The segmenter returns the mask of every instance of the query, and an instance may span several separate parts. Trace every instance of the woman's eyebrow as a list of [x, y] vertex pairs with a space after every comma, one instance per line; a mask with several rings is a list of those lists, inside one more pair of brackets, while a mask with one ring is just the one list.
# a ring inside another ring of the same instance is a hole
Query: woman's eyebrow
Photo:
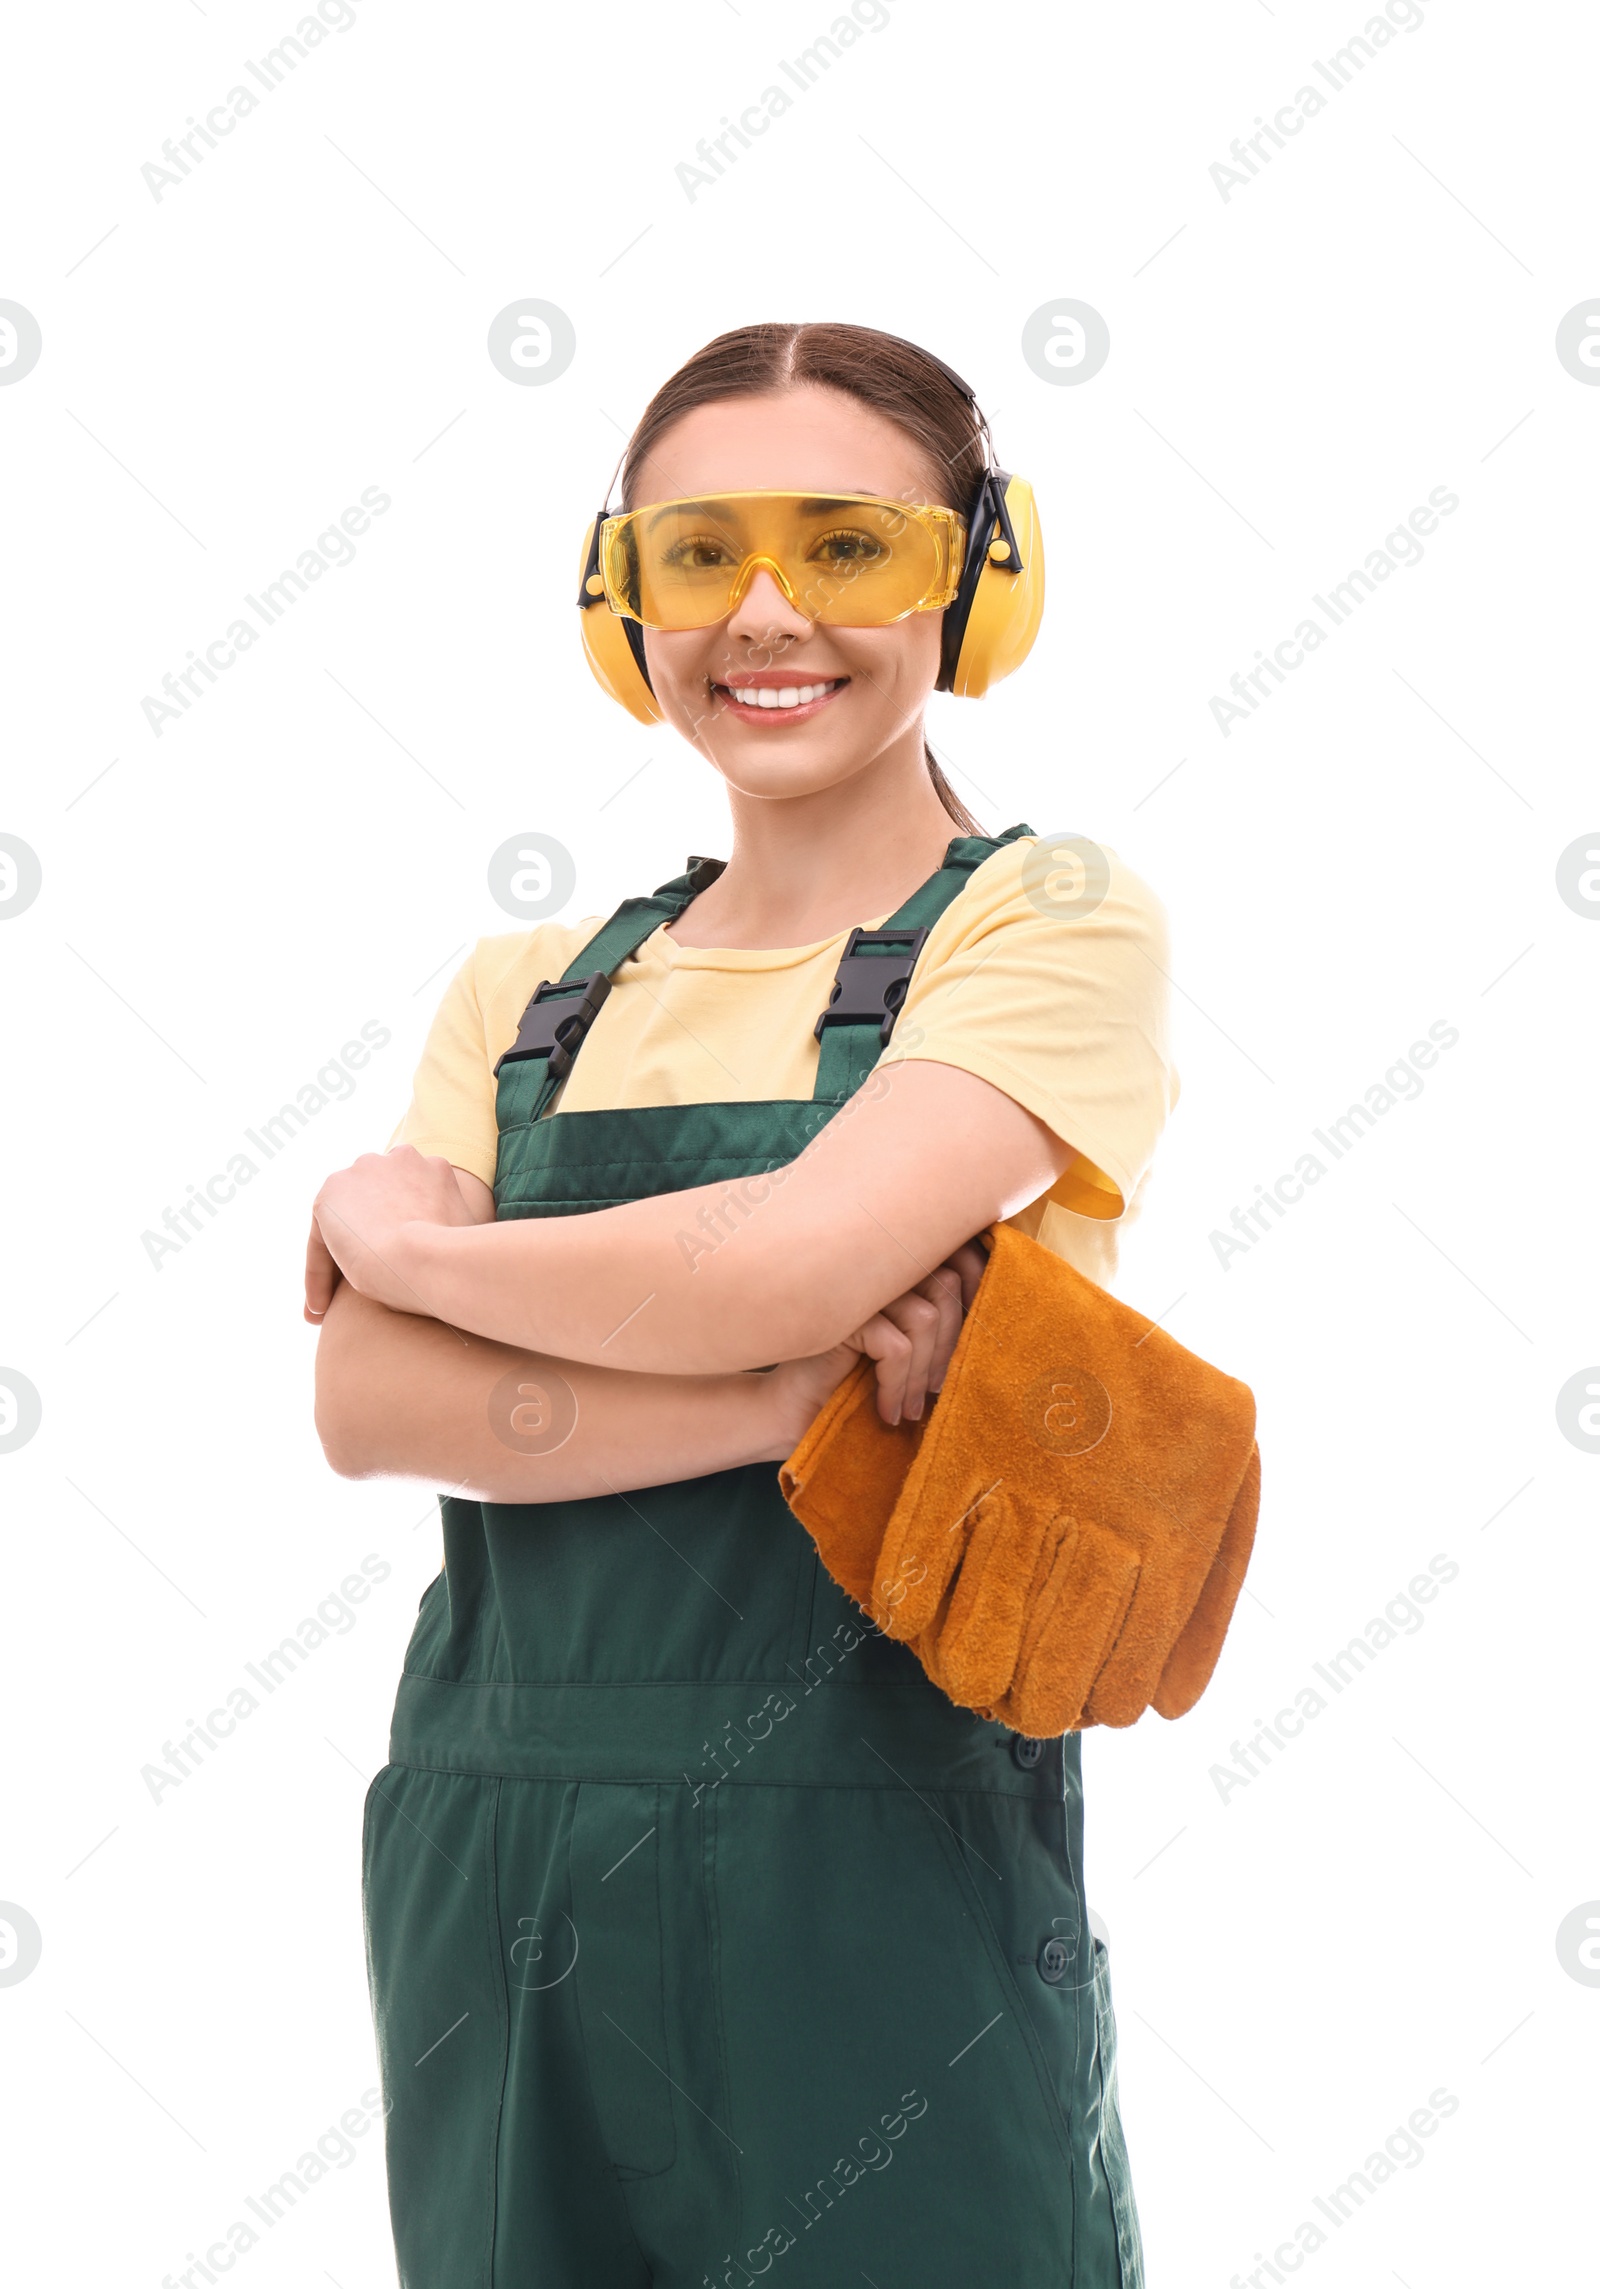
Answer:
[[663, 504], [651, 514], [646, 530], [653, 531], [660, 522], [669, 517], [678, 518], [686, 513], [707, 514], [721, 513], [725, 508], [728, 496], [689, 499]]
[[[722, 495], [681, 500], [666, 504], [651, 513], [646, 529], [652, 532], [662, 519], [670, 515], [725, 513], [732, 495]], [[849, 507], [863, 500], [881, 498], [875, 495], [841, 493], [827, 496], [795, 496], [798, 509], [803, 514], [831, 513], [836, 510]]]
[[654, 532], [663, 517], [674, 517], [682, 514], [683, 508], [694, 508], [698, 514], [710, 509], [710, 501], [662, 501], [662, 505], [650, 512], [650, 524], [644, 530]]

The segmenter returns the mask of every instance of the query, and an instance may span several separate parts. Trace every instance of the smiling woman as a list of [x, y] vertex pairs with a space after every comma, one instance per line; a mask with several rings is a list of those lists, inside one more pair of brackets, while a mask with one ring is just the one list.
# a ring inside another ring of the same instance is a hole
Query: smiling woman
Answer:
[[[865, 1354], [884, 1426], [917, 1425], [940, 1386], [987, 1262], [979, 1236], [1003, 1219], [1105, 1281], [1177, 1089], [1167, 1049], [1162, 908], [1110, 850], [1095, 899], [1064, 903], [1040, 886], [1053, 855], [1025, 824], [987, 833], [956, 796], [924, 740], [931, 691], [977, 696], [1027, 657], [1043, 609], [1042, 545], [1026, 482], [997, 467], [971, 390], [929, 352], [861, 326], [768, 324], [720, 336], [656, 393], [624, 456], [621, 509], [593, 519], [579, 573], [582, 641], [601, 686], [641, 721], [668, 721], [726, 787], [732, 844], [612, 913], [480, 943], [444, 995], [396, 1138], [322, 1186], [307, 1256], [307, 1317], [319, 1322], [318, 1428], [336, 1470], [443, 1484], [444, 1570], [423, 1598], [363, 1839], [369, 1960], [386, 2091], [392, 2216], [404, 2279], [446, 2282], [507, 2272], [564, 2285], [746, 2279], [815, 2230], [828, 2247], [799, 2278], [1072, 2280], [1079, 2289], [1140, 2289], [1142, 2258], [1117, 2109], [1110, 1992], [1084, 1900], [1078, 1734], [1030, 1742], [952, 1702], [832, 1579], [780, 1490], [778, 1470]], [[741, 2258], [750, 2220], [787, 2214], [886, 2090], [932, 2091], [927, 2132], [849, 2205], [814, 2208]], [[577, 1935], [570, 1976], [528, 1990], [504, 1950], [531, 1915]], [[752, 1754], [750, 1711], [784, 1704]]]

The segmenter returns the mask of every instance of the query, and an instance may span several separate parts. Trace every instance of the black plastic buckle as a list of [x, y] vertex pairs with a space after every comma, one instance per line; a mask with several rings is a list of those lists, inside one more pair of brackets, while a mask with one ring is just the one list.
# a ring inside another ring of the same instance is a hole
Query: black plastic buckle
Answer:
[[[820, 1042], [825, 1026], [878, 1021], [880, 1046], [888, 1043], [896, 1017], [904, 1001], [914, 966], [928, 933], [928, 927], [873, 930], [853, 928], [838, 966], [829, 1004], [818, 1017], [813, 1032]], [[865, 949], [882, 946], [885, 952], [869, 952]]]
[[563, 1079], [611, 988], [607, 972], [598, 970], [583, 981], [541, 981], [523, 1014], [515, 1042], [504, 1052], [494, 1068], [496, 1077], [505, 1063], [547, 1055], [551, 1078]]

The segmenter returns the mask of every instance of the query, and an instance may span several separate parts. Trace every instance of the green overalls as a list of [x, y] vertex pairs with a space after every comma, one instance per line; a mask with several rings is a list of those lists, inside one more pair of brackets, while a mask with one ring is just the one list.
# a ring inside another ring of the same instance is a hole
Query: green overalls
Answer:
[[[1115, 2034], [1105, 1950], [1085, 1919], [1079, 1736], [1027, 1741], [948, 1702], [906, 1647], [882, 1637], [823, 1570], [769, 1462], [609, 1497], [514, 1506], [442, 1497], [445, 1567], [423, 1594], [395, 1704], [389, 1754], [365, 1801], [362, 1866], [368, 1964], [385, 2100], [390, 2203], [402, 2289], [698, 2289], [767, 2280], [778, 2289], [1144, 2288], [1140, 2240], [1116, 2098]], [[552, 988], [542, 985], [498, 1074], [497, 1216], [569, 1214], [786, 1166], [865, 1078], [880, 1054], [926, 930], [1002, 838], [955, 838], [942, 866], [877, 933], [853, 934], [828, 1015], [813, 1098], [543, 1114], [613, 969], [721, 871], [713, 860], [617, 910]]]

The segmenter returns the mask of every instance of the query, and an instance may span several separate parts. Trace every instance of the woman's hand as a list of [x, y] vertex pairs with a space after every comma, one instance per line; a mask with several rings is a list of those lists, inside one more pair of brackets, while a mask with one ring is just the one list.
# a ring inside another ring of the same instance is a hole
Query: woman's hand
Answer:
[[313, 1217], [308, 1235], [305, 1264], [305, 1294], [303, 1317], [313, 1325], [321, 1325], [342, 1277], [339, 1265], [330, 1252]]
[[974, 1239], [957, 1248], [932, 1274], [883, 1308], [842, 1343], [815, 1357], [783, 1363], [773, 1371], [785, 1430], [794, 1430], [784, 1454], [791, 1452], [827, 1400], [864, 1353], [876, 1361], [878, 1413], [886, 1423], [921, 1419], [928, 1393], [938, 1391], [987, 1262], [986, 1250]]
[[409, 1223], [460, 1225], [478, 1222], [464, 1200], [456, 1169], [444, 1157], [423, 1155], [410, 1145], [397, 1145], [384, 1154], [367, 1153], [325, 1181], [313, 1204], [313, 1225], [307, 1251], [305, 1318], [320, 1321], [341, 1274], [358, 1293], [392, 1308], [431, 1316], [394, 1261], [396, 1235]]

